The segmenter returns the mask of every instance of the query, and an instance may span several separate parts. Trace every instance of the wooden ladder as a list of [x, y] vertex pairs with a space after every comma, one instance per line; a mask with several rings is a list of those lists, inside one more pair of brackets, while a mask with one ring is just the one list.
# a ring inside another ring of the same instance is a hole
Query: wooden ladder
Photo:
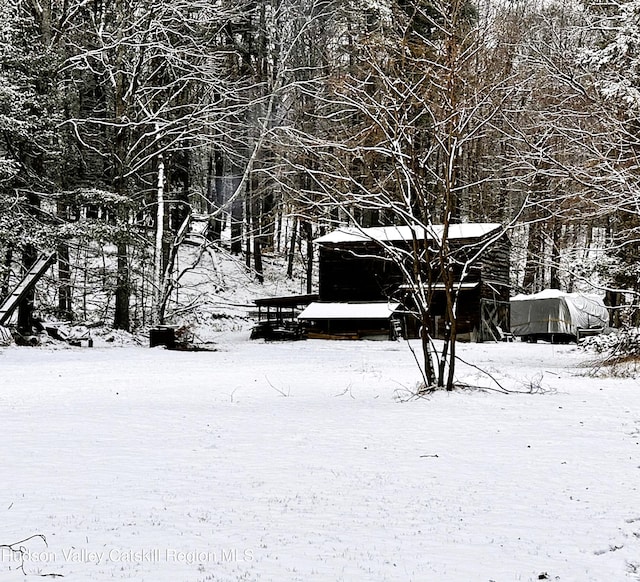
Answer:
[[11, 316], [21, 301], [43, 275], [56, 258], [56, 252], [48, 254], [44, 254], [40, 256], [27, 272], [23, 278], [13, 291], [4, 301], [0, 307], [0, 325], [3, 325]]

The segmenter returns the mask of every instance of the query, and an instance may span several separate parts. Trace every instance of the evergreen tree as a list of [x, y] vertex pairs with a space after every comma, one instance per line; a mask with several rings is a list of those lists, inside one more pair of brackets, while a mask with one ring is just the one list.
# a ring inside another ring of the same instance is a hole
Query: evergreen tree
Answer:
[[[4, 253], [4, 266], [2, 292], [6, 293], [10, 287], [9, 272], [13, 258], [20, 254], [22, 267], [27, 270], [36, 260], [39, 252], [51, 247], [55, 238], [56, 220], [51, 211], [53, 193], [57, 189], [61, 156], [57, 131], [61, 119], [56, 80], [57, 60], [55, 51], [50, 50], [48, 28], [29, 11], [30, 6], [24, 2], [10, 3], [3, 0], [0, 5], [0, 132], [0, 245]], [[33, 291], [23, 301], [19, 309], [18, 324], [21, 331], [29, 332], [32, 325]]]

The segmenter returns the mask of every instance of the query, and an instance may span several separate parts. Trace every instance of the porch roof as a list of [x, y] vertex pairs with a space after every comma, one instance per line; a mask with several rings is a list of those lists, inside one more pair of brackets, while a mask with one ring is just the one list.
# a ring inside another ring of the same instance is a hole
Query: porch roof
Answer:
[[301, 312], [297, 319], [302, 320], [350, 319], [389, 319], [399, 307], [400, 303], [382, 302], [314, 302]]

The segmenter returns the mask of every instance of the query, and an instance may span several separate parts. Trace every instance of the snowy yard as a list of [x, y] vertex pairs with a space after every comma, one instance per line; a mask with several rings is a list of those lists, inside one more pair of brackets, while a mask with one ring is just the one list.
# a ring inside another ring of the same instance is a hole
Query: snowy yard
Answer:
[[[11, 544], [35, 534], [45, 535], [48, 545], [36, 538], [24, 543], [24, 576], [19, 555], [0, 547], [0, 581], [35, 579], [44, 574], [63, 575], [65, 580], [180, 582], [229, 581], [507, 582], [545, 579], [569, 582], [640, 580], [640, 388], [638, 379], [592, 379], [580, 364], [591, 356], [571, 346], [512, 344], [460, 345], [460, 356], [489, 370], [504, 386], [525, 391], [531, 384], [543, 387], [537, 394], [503, 394], [493, 391], [467, 390], [402, 402], [420, 379], [406, 343], [305, 341], [296, 343], [250, 343], [244, 334], [223, 336], [217, 352], [176, 352], [140, 347], [96, 347], [92, 349], [8, 348], [1, 353], [0, 427], [3, 451], [0, 478], [0, 544]], [[475, 369], [460, 365], [457, 376], [470, 384], [491, 384]]]

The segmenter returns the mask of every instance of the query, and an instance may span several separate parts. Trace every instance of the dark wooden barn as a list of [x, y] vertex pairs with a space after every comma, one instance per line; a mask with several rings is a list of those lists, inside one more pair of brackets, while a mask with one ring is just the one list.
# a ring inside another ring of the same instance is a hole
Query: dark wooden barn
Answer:
[[[418, 233], [417, 240], [437, 242], [443, 228], [437, 225], [426, 231], [406, 226], [379, 227], [363, 229], [338, 229], [316, 240], [319, 250], [319, 302], [383, 302], [396, 301], [409, 307], [410, 299], [407, 284], [397, 263], [389, 259], [390, 250], [405, 248], [414, 241], [414, 233]], [[455, 260], [456, 285], [460, 292], [459, 299], [457, 327], [459, 339], [474, 341], [498, 341], [509, 328], [509, 271], [510, 243], [500, 224], [486, 223], [451, 224], [448, 239], [451, 255]], [[442, 335], [445, 306], [444, 286], [437, 273], [432, 272], [431, 333], [438, 338]], [[406, 333], [411, 336], [417, 333], [416, 325], [408, 316], [403, 324]], [[462, 266], [480, 251], [479, 255], [462, 280]]]

